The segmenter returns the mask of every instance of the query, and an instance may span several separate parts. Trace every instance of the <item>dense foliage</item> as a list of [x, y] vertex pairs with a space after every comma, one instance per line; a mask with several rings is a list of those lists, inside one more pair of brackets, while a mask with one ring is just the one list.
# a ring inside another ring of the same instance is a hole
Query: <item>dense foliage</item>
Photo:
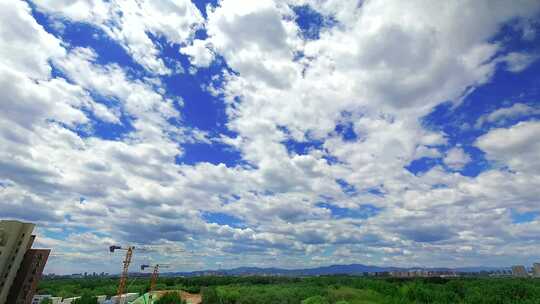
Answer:
[[[116, 294], [119, 278], [88, 278], [80, 279], [58, 278], [56, 279], [41, 279], [38, 289], [38, 294], [49, 294], [60, 297], [70, 297], [79, 296], [83, 294], [112, 296]], [[237, 284], [255, 284], [260, 285], [267, 284], [300, 282], [299, 278], [269, 277], [227, 277], [210, 276], [206, 277], [198, 277], [188, 278], [178, 277], [174, 278], [160, 277], [156, 285], [156, 290], [183, 290], [192, 293], [199, 293], [202, 287], [207, 286], [211, 286]], [[127, 285], [127, 292], [134, 292], [143, 293], [148, 291], [150, 283], [148, 278], [130, 278]]]
[[473, 279], [420, 279], [412, 280], [378, 279], [351, 277], [321, 277], [317, 278], [309, 278], [297, 283], [266, 285], [238, 284], [203, 288], [203, 304], [271, 304], [275, 303], [294, 304], [323, 304], [346, 303], [353, 304], [386, 303], [390, 304], [423, 303], [453, 304], [460, 303], [488, 304], [519, 303], [527, 304], [540, 303], [540, 280], [502, 278], [496, 279], [481, 278]]
[[178, 293], [172, 292], [168, 293], [167, 293], [160, 297], [155, 303], [156, 304], [185, 304], [185, 300], [184, 302], [181, 297]]
[[98, 304], [97, 298], [96, 297], [89, 294], [83, 294], [80, 298], [73, 301], [72, 304]]
[[[378, 304], [434, 303], [441, 304], [464, 304], [468, 303], [481, 304], [540, 304], [540, 279], [489, 278], [411, 279], [372, 278], [348, 276], [326, 276], [324, 277], [294, 278], [280, 277], [206, 277], [184, 278], [160, 278], [157, 285], [157, 290], [182, 290], [202, 293], [203, 304]], [[39, 287], [40, 293], [46, 293], [58, 296], [75, 296], [86, 293], [93, 295], [104, 294], [113, 295], [116, 289], [117, 279], [56, 279], [42, 281]], [[148, 278], [132, 280], [129, 284], [129, 292], [142, 292], [148, 287]]]

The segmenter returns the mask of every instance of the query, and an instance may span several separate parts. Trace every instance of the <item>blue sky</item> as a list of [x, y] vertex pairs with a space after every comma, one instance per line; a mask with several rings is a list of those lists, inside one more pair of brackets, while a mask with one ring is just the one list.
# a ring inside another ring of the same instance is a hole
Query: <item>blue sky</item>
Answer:
[[[174, 264], [174, 271], [245, 266], [272, 266], [292, 268], [347, 263], [405, 266], [502, 266], [539, 261], [540, 165], [540, 4], [536, 1], [511, 2], [473, 1], [461, 3], [433, 3], [429, 1], [238, 1], [59, 1], [33, 0], [1, 3], [0, 84], [3, 94], [0, 115], [0, 217], [37, 222], [38, 245], [55, 249], [45, 272], [65, 273], [91, 271], [119, 272], [121, 256], [105, 255], [110, 244], [150, 246], [156, 250], [136, 255], [136, 264], [157, 261]], [[178, 255], [177, 248], [185, 248], [189, 254]]]

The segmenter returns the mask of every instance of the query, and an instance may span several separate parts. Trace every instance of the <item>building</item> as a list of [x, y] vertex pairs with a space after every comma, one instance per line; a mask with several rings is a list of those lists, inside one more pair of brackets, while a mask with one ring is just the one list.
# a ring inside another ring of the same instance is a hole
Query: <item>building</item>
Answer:
[[12, 285], [8, 298], [8, 303], [19, 304], [30, 304], [39, 282], [44, 268], [50, 253], [50, 249], [28, 249], [25, 255], [16, 277]]
[[516, 266], [512, 266], [512, 276], [515, 277], [528, 277], [528, 274], [526, 269], [525, 266], [521, 265], [514, 265]]
[[51, 295], [34, 295], [31, 304], [39, 304], [45, 299], [50, 299], [52, 303], [53, 304], [61, 304], [62, 298], [60, 297], [54, 297]]
[[27, 250], [30, 247], [33, 240], [32, 236], [32, 232], [34, 228], [34, 224], [15, 221], [2, 220], [0, 223], [0, 304], [6, 304], [10, 289], [17, 275], [17, 273]]
[[62, 300], [63, 301], [59, 303], [63, 304], [70, 304], [76, 300], [82, 298], [80, 297], [74, 297], [70, 298], [65, 298]]
[[45, 295], [34, 295], [34, 296], [32, 300], [31, 304], [40, 304], [43, 300], [52, 298], [52, 295], [48, 295], [49, 294]]
[[540, 263], [534, 263], [533, 266], [533, 277], [540, 278]]
[[48, 249], [31, 249], [35, 238], [32, 232], [35, 226], [34, 224], [8, 220], [0, 220], [0, 304], [32, 304], [35, 291], [50, 252]]
[[111, 297], [110, 302], [115, 304], [118, 303], [126, 304], [135, 300], [139, 297], [139, 294], [137, 293], [126, 293], [119, 296], [115, 296]]

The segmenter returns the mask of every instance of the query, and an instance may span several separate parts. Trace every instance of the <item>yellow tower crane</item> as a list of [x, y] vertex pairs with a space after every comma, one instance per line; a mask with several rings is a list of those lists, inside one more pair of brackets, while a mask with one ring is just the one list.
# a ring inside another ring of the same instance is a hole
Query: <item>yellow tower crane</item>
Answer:
[[[117, 292], [117, 304], [123, 304], [123, 298], [122, 296], [126, 290], [126, 286], [128, 277], [129, 266], [130, 266], [135, 248], [134, 246], [130, 246], [124, 247], [116, 245], [111, 245], [113, 246], [109, 246], [109, 250], [112, 254], [117, 250], [125, 250], [126, 254], [123, 263], [123, 267]], [[177, 248], [165, 246], [143, 246], [137, 246], [137, 251], [146, 252], [157, 252], [161, 254], [172, 254], [181, 252], [185, 252], [185, 250], [181, 248]], [[159, 270], [159, 266], [163, 267], [165, 265], [161, 264], [156, 268], [154, 270], [156, 280]], [[152, 288], [155, 286], [151, 286]], [[154, 273], [153, 276], [154, 279]]]
[[133, 246], [129, 246], [124, 248], [120, 246], [113, 245], [109, 247], [109, 251], [114, 254], [115, 250], [125, 250], [126, 254], [123, 263], [123, 269], [121, 274], [120, 279], [119, 285], [117, 291], [117, 303], [120, 304], [124, 301], [122, 301], [122, 296], [124, 293], [126, 286], [128, 276], [129, 266], [130, 265], [135, 247]]
[[152, 292], [154, 291], [158, 276], [159, 276], [159, 269], [162, 268], [167, 268], [171, 265], [165, 264], [158, 264], [152, 265], [144, 264], [140, 267], [143, 272], [146, 268], [153, 267], [153, 270], [150, 283], [149, 298], [149, 304], [151, 304], [153, 296]]

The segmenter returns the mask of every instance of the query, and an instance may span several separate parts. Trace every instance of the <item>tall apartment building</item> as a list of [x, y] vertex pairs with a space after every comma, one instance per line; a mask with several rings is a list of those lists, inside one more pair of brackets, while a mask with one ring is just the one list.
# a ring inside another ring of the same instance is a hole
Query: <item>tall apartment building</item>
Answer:
[[512, 276], [515, 277], [528, 277], [528, 273], [525, 267], [526, 266], [520, 265], [514, 265], [516, 266], [512, 266]]
[[533, 276], [537, 278], [540, 278], [540, 263], [534, 263], [533, 266]]
[[25, 223], [17, 221], [0, 220], [0, 304], [31, 304], [35, 292], [50, 252], [50, 249], [31, 249], [35, 236], [31, 234], [35, 225], [30, 223]]
[[36, 290], [49, 255], [51, 250], [47, 249], [28, 249], [11, 288], [7, 299], [8, 303], [19, 304], [28, 304], [32, 303], [33, 297]]
[[8, 295], [11, 287], [17, 275], [17, 273], [27, 251], [33, 241], [32, 234], [35, 225], [30, 223], [25, 223], [14, 221], [2, 220], [0, 223], [0, 304], [6, 304]]

